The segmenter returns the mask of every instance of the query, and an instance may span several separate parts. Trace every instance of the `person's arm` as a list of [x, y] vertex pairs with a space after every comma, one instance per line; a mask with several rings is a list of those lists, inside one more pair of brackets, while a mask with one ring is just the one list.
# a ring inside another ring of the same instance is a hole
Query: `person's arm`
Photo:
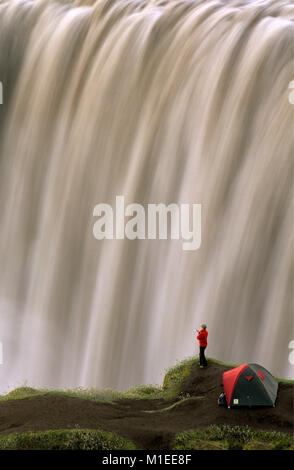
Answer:
[[197, 337], [198, 340], [204, 339], [204, 335], [205, 336], [203, 332], [201, 331], [200, 331]]

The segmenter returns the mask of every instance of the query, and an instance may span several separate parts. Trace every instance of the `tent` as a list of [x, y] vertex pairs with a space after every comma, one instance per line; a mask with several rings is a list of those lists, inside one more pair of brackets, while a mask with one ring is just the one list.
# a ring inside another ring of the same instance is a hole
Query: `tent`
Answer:
[[232, 407], [253, 406], [275, 406], [278, 388], [278, 384], [275, 378], [263, 367], [257, 364], [244, 364], [233, 369], [223, 373], [223, 380], [226, 402], [228, 408]]

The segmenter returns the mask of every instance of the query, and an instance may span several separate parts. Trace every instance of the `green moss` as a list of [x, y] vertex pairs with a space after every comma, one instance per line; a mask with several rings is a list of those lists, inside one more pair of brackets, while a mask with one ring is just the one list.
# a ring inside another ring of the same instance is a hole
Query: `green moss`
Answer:
[[198, 361], [198, 359], [194, 358], [189, 358], [182, 361], [177, 364], [169, 369], [167, 371], [165, 375], [163, 385], [163, 389], [167, 398], [172, 398], [176, 397], [180, 394], [183, 383], [186, 377], [190, 376], [192, 366]]
[[41, 389], [36, 389], [28, 387], [20, 387], [5, 395], [0, 397], [0, 401], [5, 401], [15, 399], [21, 399], [45, 395], [57, 395], [76, 398], [86, 399], [96, 401], [114, 403], [120, 399], [124, 397], [123, 393], [116, 390], [111, 389], [97, 390], [93, 388], [85, 389], [80, 387], [73, 389], [63, 390]]
[[22, 399], [39, 395], [43, 395], [47, 392], [29, 387], [19, 387], [3, 396], [0, 397], [0, 401], [4, 401], [16, 399]]
[[276, 377], [274, 378], [279, 382], [283, 383], [290, 384], [294, 385], [294, 380], [288, 379], [284, 379]]
[[[168, 369], [166, 372], [163, 383], [163, 389], [165, 393], [166, 398], [174, 398], [180, 395], [182, 387], [186, 378], [191, 374], [191, 370], [194, 365], [198, 365], [199, 359], [198, 357], [191, 357], [179, 362], [174, 366]], [[208, 362], [217, 365], [225, 367], [232, 368], [239, 366], [234, 364], [226, 364], [222, 362], [212, 358], [207, 358]]]
[[123, 393], [121, 394], [122, 398], [133, 399], [159, 399], [164, 398], [164, 392], [163, 388], [154, 386], [155, 385], [139, 385], [135, 387], [134, 387]]
[[172, 443], [171, 448], [175, 450], [182, 450], [186, 449], [193, 450], [223, 449], [231, 450], [235, 449], [244, 450], [294, 450], [294, 441], [291, 435], [284, 433], [277, 432], [257, 431], [253, 430], [247, 426], [234, 426], [224, 425], [218, 426], [214, 425], [206, 428], [186, 431], [177, 435]]
[[253, 439], [255, 439], [262, 444], [266, 444], [271, 450], [294, 450], [294, 440], [293, 436], [285, 433], [274, 431], [255, 431], [254, 434]]
[[103, 431], [75, 429], [73, 430], [58, 430], [32, 433], [14, 434], [6, 436], [0, 438], [0, 450], [122, 450], [135, 450], [135, 444], [115, 434]]
[[101, 390], [98, 390], [94, 388], [85, 389], [81, 387], [78, 387], [74, 389], [62, 390], [48, 390], [47, 393], [54, 395], [58, 395], [89, 400], [102, 402], [106, 402], [110, 403], [115, 404], [115, 402], [123, 397], [122, 393], [116, 390], [109, 388]]
[[99, 390], [92, 388], [87, 389], [85, 388], [79, 387], [72, 389], [64, 390], [40, 389], [36, 389], [28, 387], [20, 387], [5, 395], [0, 397], [0, 401], [5, 401], [15, 399], [21, 399], [44, 395], [55, 395], [77, 398], [102, 402], [107, 402], [115, 405], [119, 400], [130, 399], [157, 399], [164, 398], [164, 392], [162, 388], [151, 385], [140, 385], [127, 390], [129, 391], [122, 392], [110, 388]]

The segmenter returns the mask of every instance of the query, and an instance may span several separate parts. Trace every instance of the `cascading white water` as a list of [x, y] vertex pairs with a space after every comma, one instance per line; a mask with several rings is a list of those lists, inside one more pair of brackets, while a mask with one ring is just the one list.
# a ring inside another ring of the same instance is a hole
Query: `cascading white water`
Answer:
[[[288, 361], [288, 343], [294, 338], [292, 313], [293, 263], [292, 160], [294, 107], [289, 101], [289, 82], [293, 79], [294, 7], [290, 0], [206, 0], [111, 0], [57, 1], [1, 0], [0, 5], [0, 79], [3, 85], [3, 103], [0, 108], [0, 339], [3, 343], [3, 363], [0, 367], [0, 388], [14, 387], [26, 381], [31, 385], [55, 387], [89, 386], [125, 388], [138, 383], [160, 383], [165, 367], [198, 352], [193, 329], [205, 320], [210, 335], [207, 355], [231, 362], [259, 362], [279, 376], [293, 376], [293, 368]], [[116, 195], [124, 195], [127, 203], [202, 203], [202, 244], [198, 251], [182, 251], [182, 240], [96, 240], [93, 235], [93, 207], [102, 202], [114, 205]]]

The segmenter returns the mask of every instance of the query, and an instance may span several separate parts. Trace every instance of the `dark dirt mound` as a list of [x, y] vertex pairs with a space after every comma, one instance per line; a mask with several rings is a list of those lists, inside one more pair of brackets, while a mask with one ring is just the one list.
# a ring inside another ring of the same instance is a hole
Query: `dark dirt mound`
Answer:
[[182, 394], [187, 398], [183, 400], [175, 400], [168, 402], [164, 400], [127, 399], [113, 404], [93, 401], [59, 395], [49, 394], [16, 400], [12, 400], [0, 402], [0, 435], [33, 431], [40, 431], [57, 429], [84, 428], [97, 429], [114, 432], [133, 441], [140, 449], [167, 449], [175, 434], [190, 429], [204, 427], [214, 424], [247, 425], [255, 429], [272, 430], [291, 433], [293, 429], [293, 397], [294, 385], [280, 382], [276, 408], [245, 409], [227, 409], [217, 405], [218, 396], [223, 391], [222, 382], [222, 374], [228, 367], [210, 363], [207, 369], [200, 369], [196, 364], [192, 366], [191, 375], [185, 379], [182, 388]]

